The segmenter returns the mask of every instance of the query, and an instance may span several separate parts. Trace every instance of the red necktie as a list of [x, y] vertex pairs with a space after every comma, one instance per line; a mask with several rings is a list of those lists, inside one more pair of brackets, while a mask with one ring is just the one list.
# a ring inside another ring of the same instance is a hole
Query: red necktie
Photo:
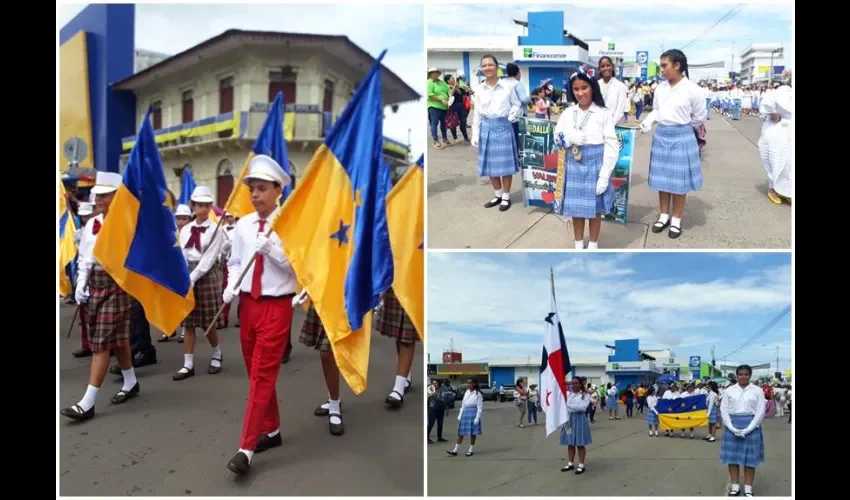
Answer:
[[[251, 294], [252, 298], [257, 299], [262, 295], [262, 281], [261, 281], [264, 268], [264, 256], [261, 254], [257, 254], [254, 263], [254, 269], [252, 279]], [[267, 221], [261, 219], [259, 222], [258, 234], [263, 234], [266, 222]]]
[[191, 229], [191, 233], [190, 237], [185, 246], [186, 250], [193, 247], [196, 248], [198, 252], [202, 252], [201, 249], [201, 235], [206, 231], [207, 227], [205, 226], [192, 226]]
[[93, 224], [93, 226], [92, 231], [93, 235], [97, 235], [99, 232], [101, 228], [101, 224], [99, 220], [95, 220]]

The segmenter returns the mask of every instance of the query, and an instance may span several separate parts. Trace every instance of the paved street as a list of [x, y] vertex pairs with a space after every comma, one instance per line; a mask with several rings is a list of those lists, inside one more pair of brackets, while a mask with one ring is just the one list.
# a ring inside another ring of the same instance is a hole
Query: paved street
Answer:
[[[648, 229], [658, 216], [658, 195], [647, 186], [651, 135], [639, 136], [635, 154], [629, 208], [629, 224], [604, 222], [599, 242], [601, 248], [692, 248], [715, 249], [771, 248], [788, 249], [791, 244], [791, 209], [790, 205], [775, 206], [767, 198], [767, 179], [756, 145], [762, 123], [756, 118], [746, 117], [735, 123], [713, 112], [707, 124], [707, 144], [702, 161], [704, 181], [703, 190], [689, 196], [683, 218], [683, 236], [676, 240], [669, 239], [666, 232], [654, 234]], [[548, 210], [522, 207], [519, 177], [514, 177], [512, 208], [505, 214], [482, 206], [493, 195], [489, 180], [477, 177], [476, 149], [469, 146], [456, 145], [442, 150], [428, 149], [428, 248], [466, 248], [573, 249], [572, 233]]]
[[[586, 473], [580, 476], [559, 470], [565, 463], [567, 448], [558, 444], [558, 433], [545, 437], [545, 417], [541, 413], [540, 426], [517, 428], [517, 410], [512, 404], [487, 402], [482, 417], [483, 431], [472, 458], [464, 456], [468, 443], [467, 437], [456, 458], [445, 453], [451, 443], [437, 443], [428, 446], [428, 496], [724, 496], [728, 476], [726, 467], [718, 462], [722, 432], [714, 444], [701, 441], [708, 428], [698, 429], [694, 440], [678, 438], [649, 438], [642, 416], [614, 421], [607, 420], [607, 416], [597, 412], [597, 422], [592, 428], [593, 443], [588, 449]], [[791, 426], [784, 417], [765, 420], [766, 461], [757, 470], [754, 493], [759, 496], [791, 496]], [[454, 442], [457, 430], [457, 410], [452, 410], [445, 422], [444, 437]]]
[[[384, 400], [394, 381], [396, 357], [394, 342], [375, 333], [372, 344], [368, 391], [356, 398], [344, 385], [342, 395], [346, 432], [341, 438], [329, 435], [327, 418], [313, 416], [313, 411], [327, 396], [317, 352], [296, 342], [290, 363], [283, 366], [277, 388], [281, 411], [283, 446], [256, 456], [249, 477], [239, 480], [225, 466], [237, 449], [248, 388], [247, 377], [239, 346], [237, 329], [231, 328], [221, 334], [225, 371], [214, 376], [205, 373], [211, 348], [201, 340], [196, 350], [196, 376], [181, 382], [173, 382], [170, 375], [182, 366], [182, 345], [174, 341], [157, 345], [159, 364], [137, 370], [141, 388], [140, 396], [123, 406], [109, 406], [109, 399], [120, 387], [120, 378], [108, 375], [98, 399], [96, 419], [78, 424], [59, 417], [61, 496], [246, 495], [303, 496], [371, 495], [419, 496], [423, 494], [423, 459], [422, 455], [423, 389], [421, 377], [414, 378], [413, 390], [400, 411], [386, 410]], [[69, 305], [60, 307], [60, 406], [76, 403], [85, 390], [91, 358], [73, 359], [70, 353], [80, 345], [78, 327], [69, 340], [65, 337], [73, 310]], [[304, 316], [300, 307], [293, 323], [293, 332], [299, 333]], [[424, 373], [420, 348], [414, 362], [414, 374]]]

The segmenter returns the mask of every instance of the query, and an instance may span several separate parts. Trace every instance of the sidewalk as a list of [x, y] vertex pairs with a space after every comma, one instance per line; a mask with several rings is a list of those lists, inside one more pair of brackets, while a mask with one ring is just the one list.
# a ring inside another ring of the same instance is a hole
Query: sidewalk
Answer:
[[[658, 196], [647, 184], [651, 135], [644, 135], [638, 138], [632, 175], [628, 225], [604, 221], [600, 238], [600, 248], [664, 248], [743, 249], [756, 248], [789, 249], [791, 244], [791, 206], [775, 206], [767, 198], [767, 180], [756, 145], [760, 123], [757, 118], [745, 118], [733, 124], [714, 112], [706, 124], [707, 142], [702, 163], [704, 182], [703, 190], [689, 196], [683, 219], [683, 235], [677, 240], [670, 239], [665, 232], [654, 235], [649, 229], [657, 216]], [[428, 247], [434, 249], [468, 248], [573, 249], [573, 238], [562, 222], [549, 211], [523, 207], [519, 186], [519, 176], [514, 177], [512, 208], [504, 213], [482, 207], [493, 194], [488, 180], [477, 176], [477, 150], [469, 146], [456, 145], [440, 150], [429, 147], [427, 160], [428, 184]]]

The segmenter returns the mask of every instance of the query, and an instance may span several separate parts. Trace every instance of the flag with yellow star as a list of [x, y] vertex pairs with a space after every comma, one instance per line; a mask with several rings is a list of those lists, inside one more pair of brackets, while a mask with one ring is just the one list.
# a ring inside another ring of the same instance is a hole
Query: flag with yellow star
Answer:
[[393, 262], [387, 225], [386, 200], [390, 184], [390, 171], [382, 165], [383, 114], [381, 72], [384, 50], [311, 160], [293, 193], [283, 205], [282, 214], [274, 228], [283, 243], [284, 251], [299, 281], [307, 291], [327, 333], [340, 373], [356, 395], [366, 390], [371, 336], [371, 312], [393, 281]]
[[659, 427], [664, 430], [685, 429], [707, 426], [709, 421], [707, 401], [706, 395], [695, 395], [676, 399], [662, 399], [658, 401], [656, 408], [659, 415]]

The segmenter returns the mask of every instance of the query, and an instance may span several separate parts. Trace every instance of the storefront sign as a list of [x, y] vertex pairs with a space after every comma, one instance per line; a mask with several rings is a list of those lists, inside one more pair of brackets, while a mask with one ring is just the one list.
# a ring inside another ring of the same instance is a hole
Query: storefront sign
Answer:
[[514, 48], [513, 53], [515, 61], [523, 62], [534, 61], [556, 61], [560, 62], [567, 61], [587, 62], [587, 52], [580, 47], [575, 45], [569, 46], [546, 46], [536, 45], [534, 46], [518, 46]]
[[654, 371], [654, 364], [649, 361], [644, 361], [640, 362], [610, 362], [606, 364], [606, 372], [631, 372]]
[[660, 363], [662, 368], [669, 369], [678, 369], [684, 364], [684, 360], [681, 358], [671, 357], [673, 358], [661, 358]]

